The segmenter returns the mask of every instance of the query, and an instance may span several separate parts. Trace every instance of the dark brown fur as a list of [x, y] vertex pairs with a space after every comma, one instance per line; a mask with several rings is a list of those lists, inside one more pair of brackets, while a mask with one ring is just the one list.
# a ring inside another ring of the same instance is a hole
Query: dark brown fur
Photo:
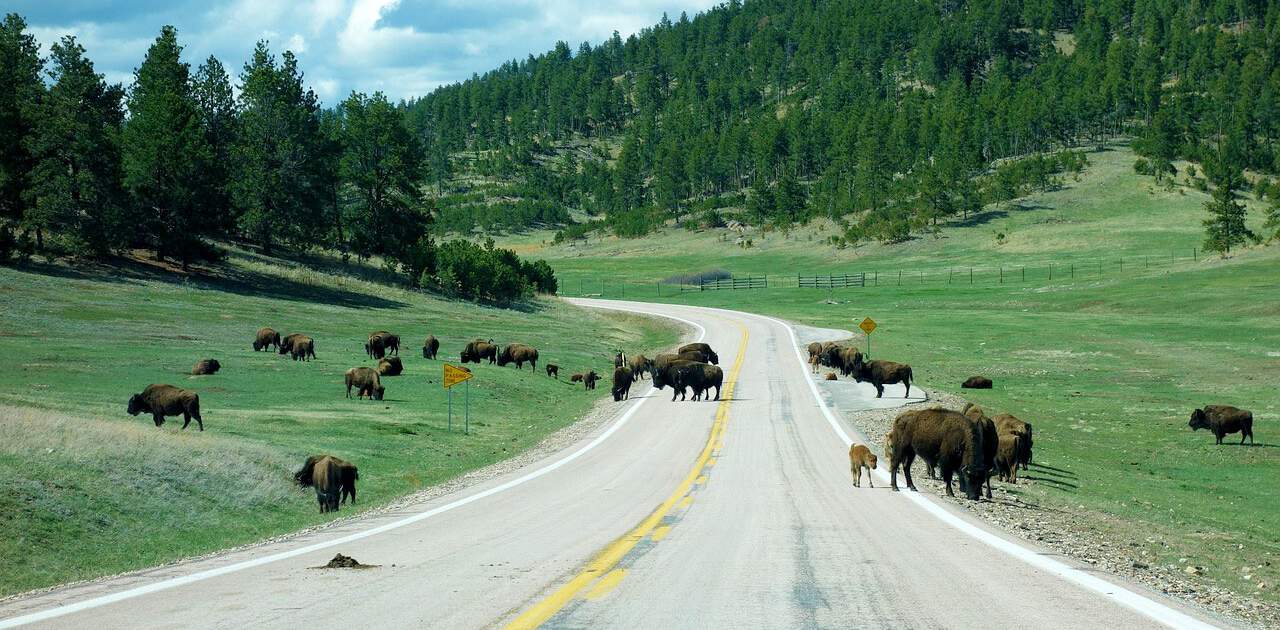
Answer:
[[217, 373], [221, 367], [220, 362], [215, 359], [202, 359], [195, 364], [191, 371], [191, 375], [212, 375]]
[[392, 377], [401, 375], [403, 372], [403, 364], [401, 360], [397, 355], [392, 357], [386, 357], [378, 361], [376, 369], [381, 376], [388, 376]]
[[1019, 459], [1021, 449], [1019, 436], [1011, 433], [1000, 433], [998, 437], [998, 446], [995, 461], [995, 468], [1000, 480], [1016, 484]]
[[651, 371], [654, 363], [653, 360], [646, 357], [642, 354], [631, 357], [629, 364], [635, 380], [643, 380], [645, 375]]
[[385, 387], [381, 385], [379, 372], [369, 367], [356, 367], [348, 370], [345, 375], [346, 393], [347, 398], [351, 398], [351, 391], [354, 386], [357, 390], [357, 398], [369, 397], [371, 399], [382, 400], [385, 392]]
[[915, 457], [919, 456], [938, 462], [948, 496], [954, 496], [951, 483], [957, 472], [966, 479], [962, 486], [969, 500], [978, 500], [981, 496], [981, 487], [986, 478], [986, 470], [983, 465], [984, 452], [983, 433], [979, 424], [957, 412], [939, 408], [905, 411], [898, 415], [893, 424], [893, 450], [890, 455], [891, 483], [894, 490], [898, 490], [897, 473], [901, 465], [909, 489], [916, 490], [911, 478], [910, 467]]
[[496, 363], [498, 350], [497, 346], [490, 341], [477, 340], [468, 343], [459, 356], [462, 363], [481, 363], [483, 359], [488, 359], [490, 364]]
[[593, 369], [583, 376], [584, 389], [589, 390], [595, 390], [597, 382], [600, 380], [600, 376]]
[[869, 382], [877, 389], [877, 398], [883, 397], [884, 385], [902, 383], [906, 387], [904, 398], [909, 397], [910, 385], [912, 378], [912, 370], [909, 365], [883, 360], [873, 360], [869, 362], [859, 362], [852, 372], [856, 380]]
[[1023, 470], [1027, 470], [1028, 465], [1033, 461], [1033, 432], [1032, 425], [1009, 414], [997, 414], [992, 419], [995, 423], [999, 432], [1012, 434], [1019, 436], [1019, 452], [1017, 461]]
[[293, 477], [300, 487], [314, 487], [321, 513], [334, 512], [339, 510], [339, 506], [349, 497], [354, 505], [356, 501], [356, 482], [359, 478], [357, 467], [350, 463], [329, 455], [312, 455], [307, 458], [302, 467]]
[[254, 352], [267, 349], [273, 346], [278, 349], [281, 342], [280, 334], [272, 328], [264, 327], [257, 331], [253, 345]]
[[570, 376], [570, 382], [573, 383], [584, 382], [585, 377], [585, 373], [575, 373]]
[[289, 335], [282, 340], [279, 347], [279, 354], [288, 354], [296, 361], [300, 360], [304, 361], [310, 358], [315, 358], [314, 341], [311, 337], [301, 334], [294, 333]]
[[388, 354], [398, 355], [398, 351], [400, 344], [400, 337], [392, 333], [385, 331], [377, 331], [370, 334], [365, 345], [366, 353], [370, 358], [379, 359], [383, 358]]
[[1193, 412], [1189, 425], [1194, 431], [1203, 428], [1210, 430], [1215, 436], [1217, 444], [1222, 444], [1224, 436], [1232, 433], [1241, 432], [1240, 444], [1244, 444], [1246, 436], [1252, 445], [1254, 441], [1252, 428], [1253, 422], [1253, 416], [1251, 412], [1227, 405], [1208, 405]]
[[424, 342], [423, 349], [423, 357], [427, 359], [436, 359], [440, 344], [439, 340], [433, 335], [429, 335]]
[[546, 373], [548, 377], [553, 377], [558, 380], [559, 365], [547, 363], [545, 367]]
[[680, 354], [691, 351], [699, 351], [704, 353], [711, 364], [718, 364], [718, 355], [714, 351], [709, 344], [698, 342], [683, 345], [678, 349], [677, 354]]
[[993, 385], [991, 379], [981, 376], [975, 376], [970, 377], [962, 383], [962, 388], [979, 389], [991, 389]]
[[155, 426], [159, 427], [165, 422], [165, 416], [182, 414], [184, 418], [183, 429], [186, 429], [192, 419], [196, 419], [200, 431], [203, 431], [203, 426], [198, 393], [166, 384], [151, 384], [140, 393], [133, 395], [128, 402], [127, 411], [133, 417], [143, 412], [152, 413]]
[[529, 363], [536, 372], [536, 365], [539, 355], [538, 350], [531, 346], [525, 344], [515, 343], [507, 345], [498, 356], [497, 363], [500, 366], [505, 366], [510, 363], [515, 363], [517, 369], [522, 369], [523, 363]]
[[611, 392], [615, 401], [620, 401], [628, 398], [630, 389], [634, 380], [630, 367], [623, 367], [616, 367], [613, 374]]

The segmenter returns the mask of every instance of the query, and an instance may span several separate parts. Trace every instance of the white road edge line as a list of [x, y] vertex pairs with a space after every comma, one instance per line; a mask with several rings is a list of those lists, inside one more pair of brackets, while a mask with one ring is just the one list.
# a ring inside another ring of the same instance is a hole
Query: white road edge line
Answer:
[[[1128, 589], [1100, 578], [984, 530], [960, 518], [916, 492], [906, 491], [901, 494], [938, 519], [967, 535], [1037, 568], [1089, 590], [1103, 595], [1160, 623], [1173, 628], [1196, 628], [1211, 629], [1216, 627]], [[853, 441], [828, 406], [807, 369], [807, 363], [801, 352], [794, 328], [789, 323], [767, 316], [743, 313], [779, 324], [787, 330], [801, 370], [818, 405], [833, 430], [848, 447]], [[884, 482], [889, 481], [889, 474], [877, 468], [876, 473]]]
[[[499, 485], [423, 512], [376, 527], [334, 539], [225, 566], [168, 579], [57, 607], [0, 620], [0, 629], [12, 628], [91, 609], [118, 602], [291, 558], [369, 537], [419, 522], [510, 489], [545, 475], [566, 465], [598, 446], [628, 422], [640, 407], [659, 390], [652, 388], [635, 402], [619, 419], [604, 432], [578, 450], [551, 464]], [[645, 313], [689, 324], [699, 331], [697, 341], [703, 341], [707, 330], [700, 324], [677, 316], [655, 313]], [[592, 308], [622, 311], [627, 309], [593, 305]]]

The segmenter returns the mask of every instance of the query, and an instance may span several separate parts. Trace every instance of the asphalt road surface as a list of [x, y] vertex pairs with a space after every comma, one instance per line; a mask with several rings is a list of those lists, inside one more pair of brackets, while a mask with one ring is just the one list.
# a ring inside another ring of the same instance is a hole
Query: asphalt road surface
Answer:
[[[670, 402], [670, 389], [651, 392], [648, 380], [637, 385], [618, 417], [581, 441], [508, 475], [395, 512], [355, 520], [286, 541], [0, 603], [0, 626], [107, 628], [459, 628], [504, 627], [592, 628], [971, 628], [1190, 627], [1219, 621], [1148, 591], [1003, 536], [925, 493], [893, 493], [882, 475], [874, 488], [852, 488], [845, 443], [859, 437], [820, 403], [788, 325], [747, 314], [689, 307], [581, 300], [580, 304], [667, 315], [683, 319], [717, 349], [726, 380], [724, 402]], [[338, 551], [378, 567], [358, 570], [317, 570]], [[889, 386], [882, 401], [867, 387], [867, 406], [903, 404], [901, 386]]]

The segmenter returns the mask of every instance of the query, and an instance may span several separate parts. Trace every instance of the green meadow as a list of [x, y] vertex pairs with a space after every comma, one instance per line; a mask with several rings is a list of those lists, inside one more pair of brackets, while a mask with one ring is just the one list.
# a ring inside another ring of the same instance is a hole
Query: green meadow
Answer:
[[[0, 595], [148, 566], [281, 534], [333, 519], [319, 513], [313, 492], [292, 486], [292, 475], [309, 453], [333, 453], [360, 467], [359, 512], [514, 455], [577, 419], [608, 393], [604, 388], [589, 392], [567, 383], [568, 372], [609, 366], [614, 348], [649, 351], [675, 343], [680, 331], [653, 319], [581, 310], [554, 299], [539, 299], [514, 310], [443, 299], [382, 284], [376, 270], [312, 258], [306, 266], [233, 249], [226, 265], [186, 281], [142, 263], [100, 268], [39, 264], [0, 268], [0, 293], [6, 316], [0, 320], [0, 474], [7, 482], [0, 486]], [[449, 431], [441, 362], [422, 359], [421, 346], [428, 333], [441, 338], [440, 358], [454, 362], [467, 339], [530, 343], [540, 349], [539, 371], [475, 364], [470, 389], [470, 435], [463, 435], [464, 385], [455, 390], [453, 430]], [[382, 328], [401, 334], [405, 374], [384, 379], [385, 401], [345, 399], [344, 371], [372, 363], [362, 350], [367, 333]], [[126, 399], [152, 382], [194, 389], [200, 396], [206, 431], [181, 430], [181, 416], [156, 429], [148, 415], [126, 415]], [[304, 363], [250, 347], [260, 326], [309, 334], [316, 339], [317, 360]], [[219, 359], [223, 370], [212, 376], [189, 376], [193, 363], [204, 357]], [[541, 368], [549, 362], [562, 366], [562, 380], [549, 379]]]

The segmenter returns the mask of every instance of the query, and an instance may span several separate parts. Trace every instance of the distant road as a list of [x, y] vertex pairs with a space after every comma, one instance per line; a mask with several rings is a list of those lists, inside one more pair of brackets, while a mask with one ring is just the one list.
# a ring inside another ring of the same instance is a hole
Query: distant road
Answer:
[[[819, 402], [788, 325], [767, 318], [709, 308], [575, 299], [578, 304], [676, 317], [693, 326], [717, 349], [733, 399], [728, 402], [670, 402], [670, 390], [650, 391], [649, 380], [639, 383], [620, 417], [578, 443], [508, 475], [395, 512], [363, 518], [286, 541], [0, 603], [0, 626], [107, 628], [451, 628], [509, 627], [619, 628], [958, 628], [1203, 627], [1200, 614], [1149, 591], [1007, 538], [924, 493], [892, 493], [881, 476], [875, 489], [851, 487], [845, 440], [855, 434]], [[365, 570], [315, 570], [338, 551], [379, 567]], [[889, 386], [886, 396], [901, 396], [900, 386]]]

